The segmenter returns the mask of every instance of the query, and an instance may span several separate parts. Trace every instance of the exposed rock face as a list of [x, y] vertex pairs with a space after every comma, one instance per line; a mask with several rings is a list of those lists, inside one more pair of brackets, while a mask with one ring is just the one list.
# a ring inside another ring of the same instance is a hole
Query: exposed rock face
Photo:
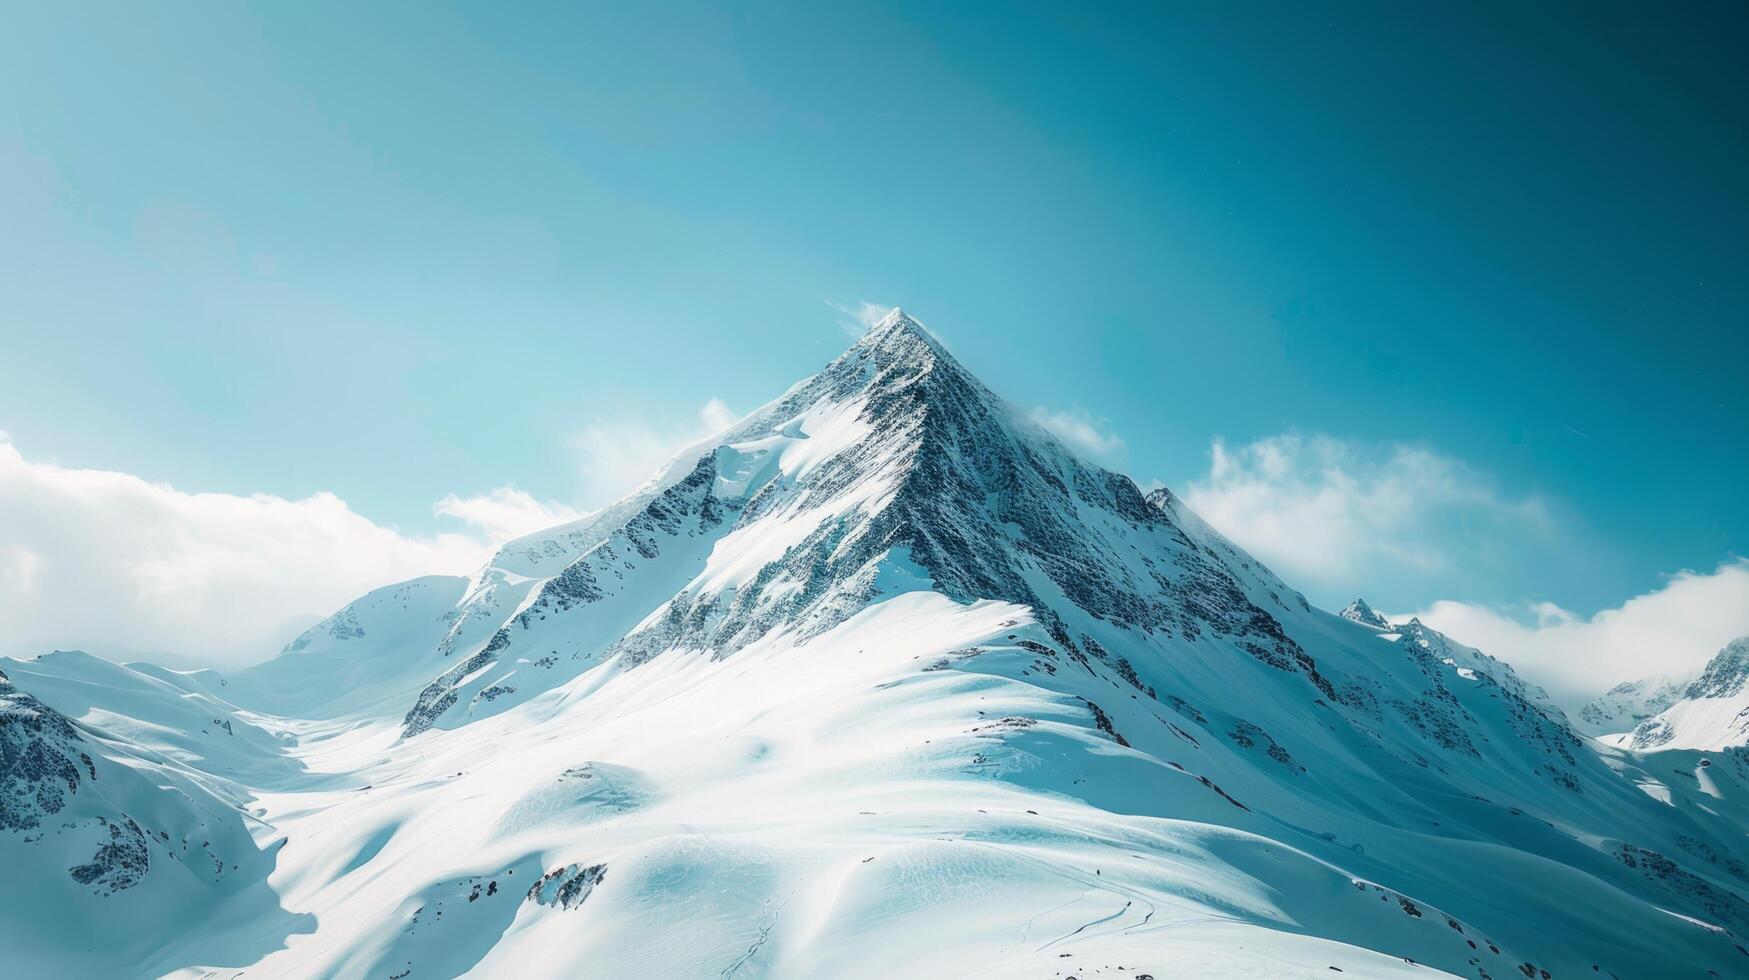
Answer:
[[32, 696], [16, 689], [4, 673], [0, 672], [0, 831], [28, 831], [40, 827], [45, 820], [61, 812], [84, 778], [97, 778], [91, 757], [81, 747], [82, 739], [70, 721]]
[[568, 910], [579, 907], [605, 878], [606, 866], [601, 864], [586, 866], [572, 864], [546, 874], [529, 889], [525, 900], [541, 905], [550, 906]]
[[133, 818], [123, 818], [120, 823], [98, 818], [109, 834], [110, 840], [100, 845], [89, 862], [70, 868], [68, 873], [76, 882], [91, 886], [97, 894], [108, 896], [136, 885], [147, 872], [150, 865], [150, 854], [145, 833]]
[[1749, 685], [1749, 637], [1741, 637], [1728, 644], [1710, 660], [1698, 678], [1689, 687], [1683, 696], [1690, 699], [1735, 697], [1742, 694]]
[[429, 729], [436, 720], [458, 701], [458, 688], [463, 681], [493, 663], [497, 651], [509, 646], [509, 629], [503, 628], [484, 649], [442, 674], [423, 689], [403, 720], [403, 735], [411, 737]]

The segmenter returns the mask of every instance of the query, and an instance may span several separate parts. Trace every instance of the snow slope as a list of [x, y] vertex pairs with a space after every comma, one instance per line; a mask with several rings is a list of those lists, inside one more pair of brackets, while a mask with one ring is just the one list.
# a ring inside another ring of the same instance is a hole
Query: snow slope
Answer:
[[272, 736], [238, 719], [229, 707], [205, 695], [187, 674], [161, 680], [154, 668], [129, 669], [78, 653], [58, 653], [25, 663], [0, 658], [0, 868], [5, 869], [5, 886], [0, 888], [0, 946], [10, 976], [154, 975], [185, 965], [187, 960], [160, 956], [166, 948], [198, 949], [201, 960], [245, 962], [267, 951], [226, 936], [224, 926], [240, 921], [279, 936], [311, 927], [312, 917], [286, 912], [265, 882], [274, 865], [272, 850], [255, 840], [263, 825], [244, 809], [248, 796], [231, 775], [260, 780], [274, 767], [294, 764]]
[[[228, 805], [270, 871], [250, 880], [263, 900], [244, 908], [212, 881], [163, 937], [134, 922], [156, 877], [181, 881], [158, 857], [134, 885], [98, 899], [65, 886], [67, 858], [15, 829], [0, 844], [30, 874], [32, 914], [5, 908], [0, 944], [46, 929], [22, 962], [118, 975], [403, 976], [1290, 976], [1444, 974], [1475, 977], [1742, 975], [1746, 968], [1741, 761], [1685, 759], [1680, 781], [1641, 755], [1580, 739], [1546, 698], [1501, 663], [1419, 624], [1365, 625], [1318, 610], [1163, 490], [1145, 497], [1128, 478], [1088, 465], [969, 376], [916, 321], [896, 312], [815, 377], [680, 457], [628, 498], [585, 519], [511, 543], [470, 579], [426, 578], [370, 593], [318, 626], [273, 661], [233, 677], [90, 665], [58, 655], [3, 669], [88, 740], [110, 739]], [[141, 788], [109, 804], [115, 821], [156, 799]], [[235, 752], [198, 719], [207, 713], [241, 731]], [[45, 756], [69, 759], [76, 746], [51, 723]], [[94, 918], [114, 923], [98, 942], [79, 932]]]

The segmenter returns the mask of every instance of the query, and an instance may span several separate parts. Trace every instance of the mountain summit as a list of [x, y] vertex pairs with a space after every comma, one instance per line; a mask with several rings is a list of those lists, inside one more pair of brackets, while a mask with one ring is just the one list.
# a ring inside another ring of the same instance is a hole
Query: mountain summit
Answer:
[[[478, 648], [430, 681], [404, 715], [406, 736], [500, 712], [609, 657], [633, 665], [675, 648], [706, 650], [720, 659], [778, 630], [802, 641], [831, 630], [874, 602], [907, 591], [929, 590], [961, 603], [995, 599], [1026, 607], [1065, 656], [1095, 657], [1105, 628], [1168, 636], [1225, 635], [1270, 666], [1323, 683], [1314, 664], [1255, 599], [1277, 608], [1304, 600], [1173, 503], [1149, 504], [1130, 479], [1086, 464], [985, 388], [911, 318], [896, 309], [824, 370], [706, 444], [685, 452], [640, 492], [592, 519], [510, 544], [473, 587], [442, 650]], [[524, 650], [560, 657], [558, 664], [534, 678], [518, 666]]]
[[[247, 817], [264, 859], [211, 886], [165, 871], [179, 841], [162, 826], [175, 809], [145, 794], [87, 819], [138, 822], [149, 864], [137, 884], [99, 898], [68, 877], [51, 840], [0, 837], [5, 866], [31, 868], [31, 887], [10, 896], [91, 932], [76, 944], [33, 932], [0, 936], [27, 961], [107, 973], [224, 968], [297, 975], [919, 976], [1422, 974], [1427, 967], [1471, 977], [1733, 974], [1749, 964], [1735, 936], [1749, 927], [1736, 800], [1749, 768], [1735, 758], [1709, 767], [1705, 792], [1665, 786], [1631, 754], [1588, 742], [1506, 665], [1415, 622], [1391, 629], [1359, 601], [1343, 617], [1322, 612], [1162, 489], [1145, 496], [1129, 478], [1086, 462], [985, 387], [915, 320], [896, 309], [812, 378], [679, 456], [628, 497], [586, 518], [508, 543], [472, 577], [428, 577], [374, 591], [307, 632], [273, 661], [225, 679], [137, 668], [99, 678], [88, 665], [7, 662], [13, 681], [108, 746], [174, 759]], [[144, 935], [128, 910], [148, 898], [188, 924]], [[203, 912], [221, 887], [240, 897], [222, 930]], [[56, 734], [51, 761], [77, 748]]]
[[1389, 622], [1380, 614], [1374, 610], [1361, 598], [1356, 598], [1338, 614], [1343, 618], [1387, 632], [1391, 627]]

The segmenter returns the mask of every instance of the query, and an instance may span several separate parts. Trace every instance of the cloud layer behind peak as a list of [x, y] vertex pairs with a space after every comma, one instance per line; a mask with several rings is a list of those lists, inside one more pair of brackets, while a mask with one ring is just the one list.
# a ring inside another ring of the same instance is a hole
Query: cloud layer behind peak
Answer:
[[7, 625], [0, 653], [26, 657], [54, 648], [82, 648], [111, 657], [158, 656], [166, 662], [235, 666], [268, 657], [300, 630], [372, 588], [430, 573], [466, 574], [479, 567], [503, 538], [577, 515], [574, 511], [507, 487], [473, 498], [445, 497], [433, 510], [463, 521], [474, 530], [416, 535], [374, 523], [333, 493], [321, 492], [296, 500], [267, 494], [190, 493], [114, 470], [80, 469], [27, 459], [11, 442], [0, 441], [0, 617]]
[[559, 503], [540, 500], [514, 487], [504, 486], [487, 493], [464, 498], [451, 493], [433, 504], [433, 515], [441, 517], [453, 517], [476, 529], [491, 541], [502, 542], [587, 516], [588, 511], [580, 511]]
[[583, 502], [595, 508], [610, 503], [652, 477], [680, 451], [732, 425], [740, 418], [721, 398], [709, 398], [688, 422], [658, 426], [642, 416], [624, 415], [597, 418], [580, 428], [569, 442], [578, 459], [578, 473]]
[[1189, 485], [1183, 497], [1198, 514], [1290, 580], [1347, 594], [1395, 573], [1428, 578], [1457, 569], [1481, 572], [1497, 560], [1488, 543], [1546, 534], [1552, 527], [1546, 508], [1536, 497], [1510, 498], [1458, 459], [1428, 448], [1401, 444], [1372, 445], [1320, 435], [1283, 433], [1233, 448], [1217, 438], [1212, 445], [1209, 472]]
[[1620, 682], [1657, 674], [1695, 673], [1730, 640], [1749, 634], [1749, 559], [1725, 562], [1709, 573], [1684, 571], [1670, 577], [1662, 586], [1585, 618], [1550, 602], [1533, 602], [1516, 609], [1503, 609], [1443, 599], [1416, 613], [1428, 625], [1508, 661], [1525, 676], [1570, 699], [1591, 697]]

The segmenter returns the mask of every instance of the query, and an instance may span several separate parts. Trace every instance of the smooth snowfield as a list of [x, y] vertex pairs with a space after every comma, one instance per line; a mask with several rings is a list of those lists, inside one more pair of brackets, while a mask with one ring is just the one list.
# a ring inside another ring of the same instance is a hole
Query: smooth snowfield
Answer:
[[[289, 839], [271, 882], [288, 903], [335, 924], [266, 959], [252, 972], [381, 976], [415, 965], [437, 975], [459, 972], [634, 976], [1051, 974], [1064, 964], [1083, 972], [1211, 970], [1264, 975], [1310, 956], [1354, 972], [1388, 972], [1403, 962], [1293, 935], [1311, 923], [1365, 937], [1369, 917], [1394, 926], [1403, 913], [1315, 859], [1243, 833], [1194, 823], [1108, 814], [1073, 798], [1073, 782], [1097, 773], [1097, 757], [1056, 791], [1021, 789], [979, 771], [1031, 762], [1006, 757], [1000, 741], [977, 730], [1002, 718], [1039, 718], [1038, 740], [1062, 753], [1124, 754], [1120, 746], [1090, 738], [1079, 724], [1082, 707], [992, 675], [920, 671], [930, 657], [1024, 629], [1026, 611], [995, 602], [963, 607], [930, 593], [911, 593], [881, 604], [801, 649], [776, 640], [722, 661], [682, 652], [627, 672], [610, 663], [513, 711], [480, 723], [430, 756], [384, 765], [380, 732], [312, 738], [311, 767], [331, 766], [358, 782], [312, 811], [304, 794], [265, 795], [260, 802]], [[583, 913], [549, 912], [523, 899], [542, 869], [571, 865], [608, 867]], [[1224, 852], [1256, 852], [1249, 860], [1278, 872], [1265, 882], [1215, 857]], [[1177, 777], [1184, 796], [1212, 795], [1192, 778]], [[1244, 928], [1257, 920], [1278, 923], [1289, 935]], [[1428, 937], [1462, 945], [1443, 923]], [[479, 883], [496, 892], [469, 902]]]
[[1145, 497], [1130, 479], [1089, 466], [981, 386], [915, 322], [897, 312], [812, 379], [681, 456], [631, 496], [587, 518], [513, 542], [471, 578], [428, 577], [371, 592], [309, 631], [274, 661], [231, 677], [120, 667], [73, 654], [0, 664], [18, 688], [0, 691], [5, 866], [24, 884], [0, 897], [0, 943], [25, 973], [409, 978], [458, 976], [889, 977], [1465, 976], [1478, 978], [1739, 976], [1748, 968], [1743, 754], [1643, 753], [1578, 737], [1544, 695], [1498, 661], [1421, 625], [1325, 614], [1162, 490]]

